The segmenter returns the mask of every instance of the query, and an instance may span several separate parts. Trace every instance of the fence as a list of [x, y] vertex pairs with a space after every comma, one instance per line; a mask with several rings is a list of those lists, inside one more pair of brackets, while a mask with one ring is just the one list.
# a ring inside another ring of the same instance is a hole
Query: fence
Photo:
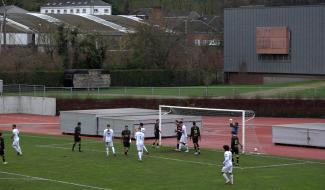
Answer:
[[98, 88], [84, 88], [62, 87], [47, 87], [43, 85], [32, 85], [16, 84], [14, 85], [3, 85], [3, 96], [31, 96], [44, 97], [67, 98], [93, 98], [98, 99], [115, 98], [133, 96], [148, 97], [171, 98], [194, 97], [226, 98], [301, 98], [312, 99], [325, 98], [325, 87], [314, 88], [298, 87], [276, 87], [278, 86], [271, 87], [255, 86], [251, 87], [229, 86], [209, 86], [175, 87], [120, 87]]

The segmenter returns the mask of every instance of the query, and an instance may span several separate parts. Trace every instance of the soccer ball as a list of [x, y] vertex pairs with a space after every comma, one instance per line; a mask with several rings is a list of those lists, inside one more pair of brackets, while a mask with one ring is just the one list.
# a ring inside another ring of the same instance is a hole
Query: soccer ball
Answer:
[[255, 147], [254, 150], [254, 152], [258, 152], [258, 148]]

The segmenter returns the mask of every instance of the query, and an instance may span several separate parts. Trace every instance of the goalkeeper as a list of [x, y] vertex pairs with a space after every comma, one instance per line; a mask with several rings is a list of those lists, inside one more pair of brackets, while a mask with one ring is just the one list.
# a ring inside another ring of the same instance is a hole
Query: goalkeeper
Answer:
[[236, 155], [236, 161], [235, 166], [239, 166], [239, 145], [242, 149], [242, 145], [239, 141], [239, 139], [237, 135], [233, 132], [232, 135], [231, 142], [231, 146], [232, 160], [233, 164], [234, 162], [234, 158]]

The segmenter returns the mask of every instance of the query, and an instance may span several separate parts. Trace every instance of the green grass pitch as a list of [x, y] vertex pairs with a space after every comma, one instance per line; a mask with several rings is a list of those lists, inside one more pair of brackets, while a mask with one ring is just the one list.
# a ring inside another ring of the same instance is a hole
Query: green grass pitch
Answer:
[[223, 159], [223, 151], [203, 149], [201, 156], [194, 156], [193, 150], [188, 153], [174, 151], [172, 147], [163, 147], [155, 149], [148, 145], [150, 155], [145, 155], [142, 162], [138, 162], [135, 145], [131, 147], [129, 156], [124, 156], [119, 138], [115, 140], [115, 147], [118, 155], [105, 158], [104, 145], [100, 140], [83, 138], [82, 143], [83, 152], [71, 152], [72, 136], [51, 136], [27, 134], [21, 134], [21, 144], [24, 155], [20, 157], [16, 155], [10, 144], [9, 133], [4, 133], [6, 144], [6, 156], [8, 164], [4, 165], [0, 162], [0, 190], [69, 190], [94, 189], [103, 190], [107, 189], [120, 190], [125, 189], [154, 190], [185, 190], [196, 189], [200, 190], [219, 189], [263, 190], [268, 189], [281, 190], [286, 189], [290, 190], [307, 189], [320, 190], [325, 188], [325, 161], [315, 161], [263, 155], [240, 155], [241, 166], [234, 168], [234, 185], [225, 185], [224, 180], [220, 173], [221, 166]]

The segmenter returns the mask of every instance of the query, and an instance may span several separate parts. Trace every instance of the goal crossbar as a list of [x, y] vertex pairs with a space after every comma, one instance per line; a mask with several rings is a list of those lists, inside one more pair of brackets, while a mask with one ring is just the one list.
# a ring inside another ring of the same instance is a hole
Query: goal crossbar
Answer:
[[[230, 112], [228, 113], [235, 112], [240, 113], [242, 117], [242, 151], [244, 154], [246, 145], [245, 134], [246, 121], [245, 118], [245, 113], [249, 111], [247, 110], [227, 109], [206, 108], [194, 107], [189, 107], [175, 106], [163, 105], [159, 105], [159, 129], [161, 132], [162, 122], [162, 108], [173, 108], [180, 109], [197, 110], [204, 110], [215, 111]], [[161, 144], [161, 139], [162, 137], [160, 132], [159, 139], [159, 144]]]

